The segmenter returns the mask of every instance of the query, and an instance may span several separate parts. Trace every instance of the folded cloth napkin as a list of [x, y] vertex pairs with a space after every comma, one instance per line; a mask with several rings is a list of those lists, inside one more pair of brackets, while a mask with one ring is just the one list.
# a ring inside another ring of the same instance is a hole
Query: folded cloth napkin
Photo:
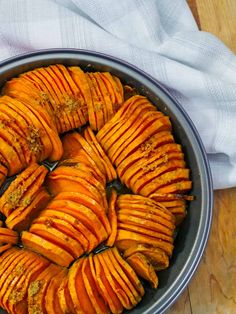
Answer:
[[183, 0], [53, 0], [0, 0], [0, 60], [22, 53], [39, 49], [60, 47], [67, 48], [82, 48], [102, 52], [130, 62], [151, 75], [164, 85], [181, 104], [192, 119], [200, 134], [209, 157], [215, 189], [236, 186], [236, 57], [227, 47], [211, 34], [199, 31], [187, 3]]

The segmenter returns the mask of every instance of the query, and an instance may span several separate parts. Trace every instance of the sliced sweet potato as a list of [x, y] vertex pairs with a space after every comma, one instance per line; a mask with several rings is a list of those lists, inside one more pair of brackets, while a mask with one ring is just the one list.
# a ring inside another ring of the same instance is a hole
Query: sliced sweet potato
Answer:
[[4, 253], [5, 251], [9, 250], [12, 246], [12, 244], [3, 244], [5, 245], [1, 245], [0, 248], [0, 255]]
[[173, 248], [173, 244], [156, 238], [144, 235], [139, 234], [134, 232], [120, 229], [118, 229], [117, 236], [115, 244], [121, 251], [125, 250], [131, 246], [138, 243], [147, 244], [163, 249], [167, 254], [169, 256], [173, 255], [172, 254]]
[[141, 226], [129, 223], [130, 222], [126, 223], [118, 222], [118, 230], [120, 229], [134, 232], [140, 234], [144, 236], [148, 236], [161, 240], [171, 243], [173, 243], [174, 240], [172, 236], [167, 235], [160, 232], [154, 231], [150, 229], [147, 227], [141, 227]]
[[90, 208], [72, 201], [68, 200], [64, 200], [54, 199], [52, 203], [49, 204], [47, 208], [51, 209], [55, 209], [57, 210], [73, 216], [83, 224], [89, 229], [91, 233], [95, 235], [99, 243], [103, 242], [107, 237], [107, 233], [101, 221], [98, 217]]
[[105, 170], [106, 168], [107, 179], [109, 182], [112, 181], [117, 178], [117, 175], [115, 170], [111, 162], [107, 156], [98, 142], [93, 132], [90, 127], [87, 127], [84, 133], [85, 138], [90, 145], [92, 146], [94, 150], [98, 155], [100, 157], [104, 164]]
[[141, 188], [138, 189], [137, 193], [142, 194], [140, 195], [148, 196], [156, 191], [163, 193], [159, 190], [165, 186], [168, 186], [173, 183], [177, 184], [182, 181], [187, 181], [189, 178], [189, 169], [181, 168], [177, 168], [176, 170], [170, 171], [165, 173], [154, 179], [150, 182], [145, 185]]
[[17, 210], [14, 211], [14, 213], [10, 214], [6, 220], [6, 223], [9, 228], [16, 230], [19, 232], [27, 229], [30, 225], [33, 220], [38, 214], [42, 209], [44, 209], [50, 200], [50, 196], [47, 191], [43, 188], [41, 188], [35, 196], [31, 203], [26, 207], [24, 209], [22, 212]]
[[[180, 180], [177, 182], [175, 182], [164, 186], [157, 189], [155, 192], [151, 193], [152, 194], [156, 193], [167, 194], [176, 193], [174, 194], [184, 193], [192, 188], [192, 181], [186, 180]], [[189, 171], [187, 169], [185, 172], [188, 177], [188, 175]], [[190, 197], [191, 199], [191, 196]]]
[[[145, 292], [142, 284], [132, 268], [121, 256], [116, 247], [113, 247], [111, 251], [111, 252], [116, 259], [131, 282], [135, 288], [138, 292], [141, 297], [143, 296]], [[139, 301], [139, 298], [138, 299]]]
[[[28, 308], [27, 299], [27, 293], [29, 285], [49, 264], [49, 262], [45, 259], [32, 252], [30, 252], [31, 256], [31, 260], [33, 260], [33, 261], [22, 276], [15, 287], [11, 292], [11, 297], [9, 297], [8, 306], [8, 308], [9, 312], [14, 313], [27, 313]], [[28, 252], [28, 250], [26, 254], [30, 254]]]
[[36, 222], [33, 222], [31, 226], [29, 231], [34, 234], [39, 236], [44, 239], [56, 245], [73, 256], [75, 258], [80, 257], [84, 252], [82, 247], [80, 243], [72, 238], [66, 234], [58, 230], [54, 224], [52, 225], [46, 219], [46, 222], [40, 220], [40, 221]]
[[166, 116], [160, 117], [156, 114], [155, 116], [153, 112], [149, 120], [148, 117], [145, 122], [145, 128], [138, 128], [136, 132], [133, 136], [128, 139], [130, 140], [126, 142], [126, 147], [124, 148], [123, 146], [122, 150], [119, 155], [117, 153], [112, 160], [116, 165], [117, 166], [134, 150], [138, 147], [148, 138], [159, 132], [169, 130], [171, 129], [171, 125], [170, 122], [169, 117]]
[[132, 294], [122, 279], [117, 271], [113, 266], [105, 251], [101, 252], [103, 253], [96, 254], [102, 266], [106, 277], [109, 281], [110, 285], [114, 292], [116, 294], [124, 308], [128, 309], [132, 309], [132, 304], [129, 295]]
[[110, 260], [111, 269], [115, 269], [114, 272], [117, 271], [120, 277], [123, 282], [122, 286], [124, 290], [127, 294], [130, 300], [133, 307], [137, 305], [137, 303], [141, 301], [141, 297], [135, 287], [126, 274], [123, 270], [121, 266], [117, 260], [115, 256], [113, 250], [115, 249], [108, 249], [107, 251], [106, 249], [106, 254], [107, 258], [106, 261]]
[[58, 290], [61, 283], [64, 279], [67, 274], [67, 270], [65, 269], [64, 268], [61, 272], [53, 277], [48, 286], [46, 291], [44, 300], [45, 304], [45, 309], [47, 313], [58, 314], [64, 314], [62, 313], [64, 312], [60, 311], [60, 307], [56, 304], [57, 294], [57, 290]]
[[[133, 189], [134, 193], [139, 193], [136, 191], [139, 191], [146, 185], [155, 180], [159, 177], [165, 173], [179, 169], [184, 169], [185, 167], [185, 163], [183, 159], [176, 159], [174, 160], [169, 160], [166, 162], [162, 163], [158, 165], [157, 163], [154, 164], [152, 170], [148, 172], [143, 171], [143, 169], [141, 169], [132, 177], [130, 177], [127, 173], [128, 177], [123, 176], [125, 180], [130, 182], [126, 185], [132, 186], [132, 191]], [[174, 157], [178, 158], [178, 155]]]
[[[156, 215], [151, 213], [147, 213], [133, 209], [131, 210], [127, 209], [120, 209], [117, 216], [119, 222], [129, 223], [132, 224], [152, 230], [155, 232], [159, 232], [172, 237], [175, 226], [171, 223], [167, 221], [161, 221], [161, 218]], [[166, 224], [162, 224], [162, 222], [164, 223]]]
[[12, 217], [8, 219], [11, 220], [15, 218], [14, 212], [17, 215], [23, 211], [26, 207], [30, 205], [35, 196], [38, 192], [40, 189], [46, 175], [48, 171], [43, 165], [39, 166], [39, 164], [31, 176], [24, 180], [22, 177], [21, 183], [17, 185], [17, 189], [14, 191], [9, 193], [7, 189], [7, 196], [6, 194], [7, 200], [5, 207], [4, 205], [3, 211], [7, 218], [11, 216]]
[[[9, 206], [10, 208], [14, 207], [15, 208], [18, 204], [21, 198], [24, 191], [21, 187], [22, 186], [24, 181], [38, 168], [38, 164], [32, 164], [31, 166], [26, 169], [20, 174], [16, 177], [16, 179], [12, 182], [11, 183], [7, 189], [3, 194], [0, 199], [0, 206], [2, 213], [6, 216], [8, 216]], [[7, 207], [6, 209], [4, 208]]]
[[27, 300], [28, 306], [28, 312], [29, 314], [33, 314], [38, 311], [45, 312], [45, 309], [44, 298], [47, 287], [49, 284], [52, 278], [60, 273], [61, 269], [59, 266], [53, 264], [49, 264], [49, 266], [40, 273], [34, 280], [30, 282], [30, 284], [28, 288], [28, 296]]
[[[19, 76], [21, 77], [11, 79], [11, 80], [7, 81], [3, 89], [3, 94], [6, 95], [10, 96], [19, 100], [23, 102], [29, 103], [39, 110], [39, 108], [41, 108], [45, 109], [48, 113], [50, 117], [50, 120], [53, 121], [53, 125], [55, 123], [53, 113], [53, 109], [50, 102], [49, 103], [48, 95], [44, 92], [42, 90], [39, 85], [36, 84], [36, 83], [29, 80], [22, 76]], [[57, 126], [53, 126], [55, 130]]]
[[[135, 111], [136, 107], [142, 106], [143, 105], [147, 103], [145, 98], [141, 96], [136, 96], [131, 98], [123, 104], [123, 105], [117, 112], [113, 117], [113, 118], [108, 121], [101, 130], [100, 129], [96, 136], [99, 142], [103, 147], [106, 150], [104, 143], [110, 138], [111, 138], [113, 134], [117, 131], [117, 127], [120, 127], [120, 123], [125, 123], [127, 117], [131, 118], [132, 120], [133, 115], [133, 111]], [[154, 107], [150, 106], [150, 110]]]
[[100, 260], [98, 256], [99, 254], [93, 256], [93, 260], [96, 277], [97, 287], [99, 286], [99, 291], [103, 297], [103, 298], [107, 303], [112, 313], [117, 314], [121, 313], [123, 310], [123, 306], [120, 300], [117, 295], [114, 291], [110, 283], [110, 279], [105, 272], [104, 269], [103, 265]]
[[86, 74], [78, 67], [74, 67], [68, 67], [67, 69], [77, 87], [80, 91], [80, 94], [82, 97], [83, 98], [82, 109], [85, 120], [88, 121], [88, 117], [89, 115], [88, 111], [91, 106], [92, 99], [90, 90]]
[[18, 296], [16, 292], [16, 288], [20, 281], [27, 271], [27, 270], [34, 261], [30, 257], [30, 255], [26, 254], [24, 254], [17, 258], [17, 264], [14, 264], [13, 268], [10, 267], [11, 271], [9, 275], [6, 279], [1, 289], [1, 293], [2, 297], [1, 300], [0, 305], [8, 311], [9, 311], [8, 305], [10, 302], [10, 304], [14, 303]]
[[170, 230], [174, 228], [174, 224], [175, 222], [174, 217], [169, 210], [159, 204], [154, 202], [152, 203], [151, 204], [151, 200], [145, 201], [146, 198], [143, 199], [145, 200], [141, 200], [137, 199], [137, 201], [131, 199], [126, 201], [127, 200], [121, 200], [118, 198], [117, 204], [119, 209], [127, 209], [134, 210], [146, 213], [147, 214], [153, 214], [159, 217], [159, 219], [158, 217], [160, 223], [166, 226], [169, 226]]
[[112, 85], [106, 74], [107, 73], [105, 73], [95, 72], [96, 78], [105, 102], [105, 106], [106, 112], [105, 122], [109, 121], [113, 116], [115, 113], [113, 109], [113, 104], [115, 104], [116, 100], [114, 90]]
[[[140, 125], [141, 121], [145, 121], [144, 118], [144, 114], [150, 115], [152, 111], [156, 113], [156, 112], [151, 104], [146, 102], [145, 99], [137, 99], [137, 108], [136, 103], [132, 103], [132, 105], [127, 111], [124, 117], [120, 118], [120, 119], [115, 115], [113, 119], [112, 119], [103, 127], [108, 129], [106, 135], [100, 140], [99, 131], [97, 135], [99, 141], [105, 150], [111, 156], [113, 155], [114, 151], [118, 149], [122, 144], [126, 143], [126, 139], [137, 129], [133, 126], [136, 120], [136, 124]], [[114, 120], [112, 125], [111, 122], [112, 120]], [[126, 115], [128, 117], [125, 119]], [[117, 120], [114, 119], [117, 118]], [[112, 151], [109, 150], [112, 149]], [[107, 126], [108, 123], [108, 128]]]
[[69, 266], [72, 261], [75, 260], [73, 256], [63, 249], [39, 236], [32, 233], [30, 232], [24, 231], [23, 230], [21, 239], [24, 246], [34, 251], [35, 252], [39, 253], [46, 257], [53, 262], [61, 266]]
[[[109, 148], [108, 154], [114, 164], [119, 165], [124, 158], [129, 155], [130, 152], [140, 145], [138, 139], [141, 138], [142, 143], [145, 139], [146, 133], [148, 138], [152, 136], [153, 132], [152, 127], [151, 129], [152, 124], [156, 124], [156, 132], [163, 125], [159, 123], [163, 118], [161, 112], [147, 110], [146, 112], [141, 112], [131, 124], [127, 122], [124, 125], [127, 129], [123, 135]], [[127, 151], [130, 146], [133, 148], [125, 154], [123, 154], [123, 150]], [[136, 147], [134, 144], [137, 142]], [[119, 156], [124, 156], [123, 158]], [[168, 130], [168, 126], [166, 129]], [[122, 130], [122, 128], [119, 129]], [[164, 121], [163, 124], [164, 126]]]
[[18, 240], [18, 234], [14, 231], [7, 228], [1, 227], [0, 228], [0, 245], [7, 244], [17, 244]]
[[88, 294], [84, 283], [82, 272], [83, 265], [86, 258], [87, 257], [85, 257], [76, 261], [72, 266], [69, 271], [68, 278], [68, 285], [71, 298], [74, 305], [75, 309], [78, 308], [82, 310], [82, 312], [86, 313], [96, 314], [96, 312]]
[[153, 288], [156, 289], [158, 285], [158, 278], [153, 267], [149, 262], [147, 258], [141, 253], [135, 253], [133, 254], [127, 258], [127, 261], [135, 271], [137, 274], [139, 276], [145, 279], [150, 282]]
[[117, 216], [116, 209], [115, 207], [117, 198], [117, 194], [116, 190], [112, 189], [109, 203], [108, 216], [109, 221], [111, 226], [111, 232], [106, 242], [106, 245], [109, 246], [113, 246], [116, 238], [117, 230]]
[[103, 300], [96, 287], [95, 281], [92, 274], [90, 266], [89, 259], [85, 257], [82, 267], [82, 276], [83, 282], [87, 292], [89, 298], [97, 314], [101, 314], [110, 313], [110, 312], [107, 306]]
[[86, 73], [87, 79], [90, 87], [92, 98], [93, 106], [93, 110], [95, 117], [96, 124], [95, 129], [93, 125], [93, 124], [90, 123], [91, 128], [94, 130], [98, 130], [103, 126], [105, 122], [104, 109], [105, 105], [103, 97], [98, 87], [97, 82], [94, 76], [96, 74], [92, 73]]
[[77, 219], [73, 217], [73, 216], [57, 210], [50, 209], [46, 209], [40, 213], [39, 219], [40, 218], [42, 217], [47, 218], [57, 218], [61, 220], [63, 220], [71, 225], [76, 231], [75, 235], [76, 235], [81, 244], [83, 243], [84, 250], [85, 252], [89, 252], [93, 250], [98, 244], [98, 241], [93, 233], [83, 224]]
[[60, 104], [56, 93], [53, 88], [53, 85], [50, 84], [50, 82], [46, 76], [46, 78], [37, 70], [39, 69], [35, 69], [35, 70], [24, 73], [22, 76], [27, 79], [38, 84], [39, 85], [41, 90], [47, 95], [51, 105], [53, 109], [53, 115], [57, 118], [55, 119], [56, 123], [58, 132], [61, 133], [66, 129], [64, 122], [64, 121], [61, 117]]
[[[33, 221], [33, 224], [37, 223], [46, 225], [49, 228], [53, 227], [64, 234], [67, 237], [68, 235], [68, 240], [71, 238], [80, 244], [84, 252], [88, 252], [88, 240], [76, 229], [75, 229], [73, 225], [68, 222], [64, 219], [59, 219], [54, 216], [45, 216], [45, 210], [44, 213], [39, 217]], [[67, 242], [67, 238], [66, 237], [66, 240]]]
[[146, 256], [148, 260], [152, 265], [154, 269], [159, 271], [160, 270], [167, 268], [169, 265], [169, 259], [166, 253], [161, 249], [147, 245], [142, 244], [138, 244], [135, 246], [131, 247], [126, 250], [125, 250], [123, 254], [124, 258], [127, 258], [136, 253], [141, 253]]
[[55, 197], [55, 200], [70, 200], [83, 205], [89, 208], [98, 216], [100, 220], [103, 224], [106, 230], [108, 235], [111, 233], [111, 228], [108, 220], [106, 215], [105, 215], [103, 207], [100, 204], [90, 197], [78, 192], [62, 192]]
[[172, 145], [177, 146], [177, 144], [171, 144], [175, 141], [170, 131], [163, 131], [155, 134], [149, 139], [142, 143], [139, 148], [138, 148], [131, 154], [124, 159], [119, 165], [117, 169], [117, 172], [121, 178], [125, 172], [132, 166], [137, 168], [139, 167], [143, 168], [144, 167], [151, 162], [162, 157], [166, 154], [171, 151], [175, 151]]

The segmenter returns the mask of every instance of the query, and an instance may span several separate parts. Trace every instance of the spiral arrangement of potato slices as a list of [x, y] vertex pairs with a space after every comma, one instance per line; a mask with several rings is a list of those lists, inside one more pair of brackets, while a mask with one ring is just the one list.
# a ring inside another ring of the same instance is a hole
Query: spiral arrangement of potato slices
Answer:
[[[168, 267], [173, 252], [175, 229], [185, 216], [187, 203], [193, 197], [186, 194], [191, 188], [190, 171], [186, 166], [181, 146], [175, 142], [172, 132], [170, 119], [161, 112], [145, 97], [138, 95], [128, 86], [123, 86], [118, 78], [107, 72], [84, 72], [79, 67], [56, 64], [47, 67], [34, 69], [8, 81], [5, 85], [0, 100], [0, 185], [8, 176], [17, 175], [5, 188], [0, 198], [0, 210], [2, 217], [0, 221], [0, 306], [9, 313], [56, 313], [88, 313], [92, 314], [117, 313], [134, 308], [141, 300], [145, 292], [142, 281], [148, 281], [154, 289], [158, 287], [158, 272]], [[121, 192], [115, 188], [120, 179], [127, 192]], [[58, 163], [49, 172], [46, 161]]]

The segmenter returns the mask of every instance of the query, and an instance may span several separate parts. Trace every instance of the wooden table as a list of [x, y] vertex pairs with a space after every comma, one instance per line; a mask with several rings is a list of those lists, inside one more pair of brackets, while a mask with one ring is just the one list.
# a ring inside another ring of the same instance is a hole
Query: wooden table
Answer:
[[[236, 312], [236, 188], [231, 189], [221, 190], [214, 192], [215, 200], [213, 212], [213, 224], [209, 240], [202, 260], [191, 282], [177, 301], [167, 313], [170, 314], [175, 314], [179, 313], [184, 314], [235, 314]], [[209, 31], [218, 37], [229, 47], [236, 53], [236, 0], [187, 0], [200, 29], [204, 31]]]

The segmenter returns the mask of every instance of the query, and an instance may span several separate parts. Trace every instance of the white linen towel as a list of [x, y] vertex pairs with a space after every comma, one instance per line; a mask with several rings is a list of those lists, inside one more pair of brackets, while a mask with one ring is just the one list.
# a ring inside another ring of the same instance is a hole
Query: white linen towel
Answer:
[[38, 0], [0, 0], [0, 60], [22, 53], [47, 48], [82, 48], [102, 52], [130, 62], [151, 75], [167, 87], [170, 92], [181, 104], [190, 116], [199, 131], [209, 157], [215, 189], [236, 186], [236, 57], [227, 47], [211, 34], [199, 31], [186, 1], [181, 0]]

